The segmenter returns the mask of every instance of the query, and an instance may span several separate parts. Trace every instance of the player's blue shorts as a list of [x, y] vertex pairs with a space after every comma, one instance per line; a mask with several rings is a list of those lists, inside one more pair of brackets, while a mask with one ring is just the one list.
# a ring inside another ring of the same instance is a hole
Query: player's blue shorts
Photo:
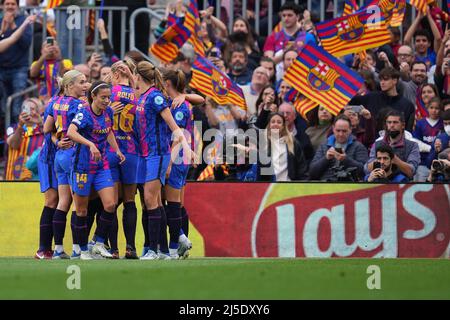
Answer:
[[120, 161], [119, 157], [113, 152], [107, 152], [107, 156], [113, 181], [116, 182], [120, 182], [126, 184], [137, 184], [137, 175], [138, 171], [139, 159], [138, 155], [132, 154], [124, 154], [126, 158], [125, 162], [121, 164], [119, 163]]
[[41, 193], [45, 193], [48, 189], [52, 188], [56, 190], [58, 190], [58, 183], [54, 165], [51, 161], [51, 163], [45, 163], [45, 162], [38, 159], [38, 172], [40, 184]]
[[146, 175], [146, 158], [141, 156], [138, 156], [138, 166], [137, 175], [136, 180], [137, 178], [137, 184], [143, 184], [145, 183]]
[[170, 159], [170, 154], [164, 154], [166, 155], [148, 156], [146, 159], [146, 175], [145, 182], [149, 182], [154, 180], [159, 179], [162, 185], [166, 184], [165, 183], [165, 177], [167, 169], [169, 165]]
[[90, 196], [91, 186], [97, 192], [105, 188], [115, 186], [109, 169], [100, 169], [95, 173], [84, 173], [72, 172], [72, 188], [73, 192], [80, 196]]
[[69, 149], [60, 149], [56, 152], [55, 159], [55, 171], [57, 176], [58, 184], [61, 185], [66, 185], [70, 184], [70, 176], [72, 169], [72, 155], [74, 154], [75, 148], [73, 147]]
[[167, 184], [171, 187], [175, 189], [180, 189], [186, 185], [186, 180], [190, 166], [188, 165], [181, 164], [177, 165], [173, 164], [167, 182]]

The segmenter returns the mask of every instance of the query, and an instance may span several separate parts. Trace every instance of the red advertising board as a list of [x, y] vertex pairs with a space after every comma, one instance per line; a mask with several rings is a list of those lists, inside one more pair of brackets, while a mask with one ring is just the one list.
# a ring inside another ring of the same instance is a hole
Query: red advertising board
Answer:
[[450, 248], [450, 185], [419, 184], [387, 185], [355, 184], [284, 183], [280, 184], [258, 183], [190, 183], [187, 187], [185, 200], [191, 221], [203, 237], [205, 248], [205, 256], [234, 257], [398, 257], [418, 258], [448, 257]]

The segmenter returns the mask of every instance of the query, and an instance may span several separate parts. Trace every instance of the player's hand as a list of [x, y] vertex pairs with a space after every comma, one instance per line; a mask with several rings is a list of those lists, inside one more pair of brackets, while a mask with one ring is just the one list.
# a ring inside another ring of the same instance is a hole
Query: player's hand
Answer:
[[62, 139], [58, 142], [58, 148], [61, 149], [67, 149], [72, 147], [73, 146], [73, 142], [67, 137], [66, 137]]
[[115, 102], [110, 105], [111, 108], [114, 112], [114, 114], [120, 114], [123, 110], [125, 106], [126, 105], [120, 102]]
[[101, 160], [101, 154], [97, 147], [93, 143], [90, 145], [90, 149], [91, 155], [93, 160], [97, 162]]
[[173, 99], [172, 103], [172, 107], [176, 109], [177, 108], [181, 106], [185, 101], [186, 100], [186, 96], [187, 95], [184, 94], [180, 95]]
[[116, 153], [116, 154], [118, 157], [120, 161], [119, 160], [119, 164], [121, 164], [125, 162], [126, 158], [123, 153], [119, 150]]

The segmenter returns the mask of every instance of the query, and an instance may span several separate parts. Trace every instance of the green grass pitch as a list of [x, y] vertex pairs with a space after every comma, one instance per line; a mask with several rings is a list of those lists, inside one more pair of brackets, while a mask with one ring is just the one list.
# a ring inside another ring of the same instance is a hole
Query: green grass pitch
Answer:
[[[0, 299], [223, 299], [227, 300], [232, 299], [450, 299], [450, 259], [272, 259], [198, 258], [179, 261], [131, 261], [127, 260], [63, 261], [37, 261], [30, 258], [0, 258]], [[368, 290], [367, 281], [371, 274], [367, 274], [367, 268], [371, 265], [379, 265], [381, 276], [381, 290]], [[78, 265], [80, 269], [81, 290], [68, 290], [66, 283], [71, 274], [66, 273], [69, 265]]]

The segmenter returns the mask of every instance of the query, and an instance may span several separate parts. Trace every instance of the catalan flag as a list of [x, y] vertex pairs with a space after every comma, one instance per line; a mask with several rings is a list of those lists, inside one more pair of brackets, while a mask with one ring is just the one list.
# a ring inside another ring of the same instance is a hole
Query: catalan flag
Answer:
[[346, 67], [345, 65], [322, 48], [314, 45], [305, 45], [292, 65], [287, 70], [283, 79], [305, 96], [316, 103], [321, 105], [328, 109], [332, 114], [337, 115], [340, 111], [357, 92], [363, 83], [363, 79], [355, 72]]
[[416, 120], [420, 120], [420, 119], [428, 117], [429, 114], [424, 102], [421, 97], [421, 90], [418, 90], [418, 94], [416, 98], [416, 105], [415, 116]]
[[[427, 7], [430, 0], [407, 0], [407, 1], [410, 5], [415, 7], [416, 8], [424, 14], [426, 13]], [[432, 3], [432, 0], [431, 1]]]
[[174, 60], [177, 56], [180, 49], [189, 38], [191, 36], [191, 32], [182, 24], [174, 24], [169, 27], [157, 41], [157, 42], [152, 45], [150, 49], [151, 53], [162, 61], [166, 62], [170, 62]]
[[197, 58], [193, 65], [192, 69], [193, 73], [191, 83], [190, 81], [190, 86], [198, 90], [202, 93], [211, 98], [217, 103], [222, 105], [225, 104], [230, 104], [238, 106], [244, 110], [247, 110], [244, 96], [241, 88], [237, 85], [225, 74], [211, 63], [210, 61], [203, 57], [197, 55]]
[[392, 16], [388, 24], [393, 27], [398, 27], [402, 25], [406, 9], [406, 0], [397, 0], [396, 4], [393, 10]]
[[364, 10], [351, 15], [341, 17], [315, 25], [317, 33], [325, 50], [337, 57], [371, 48], [378, 47], [391, 41], [389, 32], [388, 32], [384, 17], [382, 15], [379, 20], [374, 20], [371, 13]]
[[315, 102], [304, 96], [299, 97], [294, 103], [294, 106], [296, 110], [304, 119], [308, 120], [306, 114], [310, 111], [318, 106], [319, 105]]
[[191, 33], [191, 38], [190, 36], [189, 41], [193, 46], [196, 53], [197, 54], [205, 58], [205, 52], [204, 47], [200, 40], [199, 41], [198, 35], [200, 27], [200, 20], [199, 16], [197, 0], [190, 0], [189, 5], [185, 14], [185, 25]]
[[48, 0], [47, 6], [46, 8], [47, 10], [50, 9], [60, 6], [63, 2], [65, 0]]

